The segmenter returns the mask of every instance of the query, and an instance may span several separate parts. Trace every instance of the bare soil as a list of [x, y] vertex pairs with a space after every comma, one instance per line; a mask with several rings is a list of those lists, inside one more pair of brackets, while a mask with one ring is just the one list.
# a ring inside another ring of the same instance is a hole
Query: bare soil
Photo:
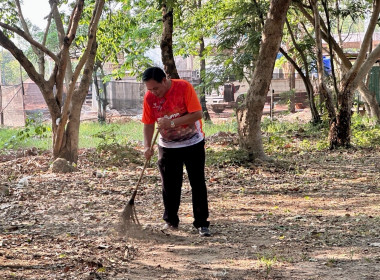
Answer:
[[[371, 150], [353, 149], [348, 150], [301, 153], [295, 152], [282, 159], [274, 157], [272, 162], [257, 162], [241, 166], [232, 164], [217, 164], [206, 167], [212, 236], [208, 238], [200, 237], [192, 226], [191, 190], [185, 177], [180, 212], [181, 223], [178, 231], [162, 231], [162, 204], [159, 174], [154, 165], [149, 166], [135, 201], [136, 210], [141, 226], [132, 225], [122, 235], [118, 231], [120, 214], [133, 191], [143, 164], [126, 162], [118, 167], [109, 165], [107, 160], [97, 159], [93, 150], [82, 150], [76, 173], [55, 174], [50, 171], [51, 157], [49, 152], [33, 156], [35, 151], [0, 156], [0, 279], [189, 279], [193, 280], [224, 279], [380, 279], [380, 149]], [[226, 149], [225, 145], [211, 138], [208, 145], [214, 149]]]

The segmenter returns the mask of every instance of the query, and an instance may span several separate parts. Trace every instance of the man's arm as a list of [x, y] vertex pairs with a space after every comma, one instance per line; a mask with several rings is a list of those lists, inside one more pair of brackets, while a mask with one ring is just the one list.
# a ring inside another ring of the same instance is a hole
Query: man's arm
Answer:
[[152, 157], [153, 153], [153, 149], [151, 149], [151, 144], [154, 132], [155, 126], [155, 124], [144, 124], [143, 132], [144, 136], [144, 154], [145, 158], [149, 160]]
[[158, 121], [158, 127], [161, 129], [166, 129], [171, 128], [171, 122], [175, 123], [174, 124], [174, 127], [182, 125], [191, 124], [195, 123], [196, 121], [201, 119], [202, 117], [202, 111], [200, 110], [201, 111], [197, 111], [189, 113], [178, 118], [173, 119], [161, 118]]

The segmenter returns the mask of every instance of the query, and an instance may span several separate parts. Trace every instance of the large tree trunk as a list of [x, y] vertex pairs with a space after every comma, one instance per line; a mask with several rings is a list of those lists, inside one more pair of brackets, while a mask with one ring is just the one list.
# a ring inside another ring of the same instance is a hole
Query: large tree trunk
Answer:
[[237, 109], [238, 126], [238, 130], [240, 138], [240, 143], [243, 148], [247, 150], [250, 159], [259, 158], [265, 159], [266, 157], [263, 147], [261, 135], [261, 119], [266, 98], [269, 88], [276, 57], [281, 41], [283, 28], [288, 8], [291, 0], [272, 0], [269, 11], [264, 25], [261, 44], [259, 54], [259, 58], [256, 65], [247, 95], [245, 106]]
[[164, 66], [164, 70], [169, 78], [178, 79], [180, 78], [176, 67], [173, 52], [172, 40], [173, 30], [173, 9], [169, 8], [165, 5], [163, 5], [162, 10], [163, 29], [162, 33], [161, 44], [160, 42], [162, 61]]
[[331, 123], [329, 133], [330, 149], [334, 149], [338, 147], [350, 147], [351, 131], [351, 117], [352, 113], [351, 110], [353, 103], [354, 90], [352, 86], [348, 85], [340, 94], [340, 97], [338, 101], [339, 107], [340, 108], [335, 122]]
[[80, 118], [82, 106], [88, 93], [89, 86], [92, 80], [91, 78], [91, 74], [93, 70], [95, 55], [96, 57], [97, 44], [95, 39], [91, 47], [91, 51], [88, 57], [84, 71], [78, 89], [75, 90], [72, 97], [72, 105], [70, 114], [68, 118], [64, 139], [59, 150], [59, 153], [54, 157], [64, 158], [71, 162], [77, 162], [78, 158], [79, 131], [80, 125]]

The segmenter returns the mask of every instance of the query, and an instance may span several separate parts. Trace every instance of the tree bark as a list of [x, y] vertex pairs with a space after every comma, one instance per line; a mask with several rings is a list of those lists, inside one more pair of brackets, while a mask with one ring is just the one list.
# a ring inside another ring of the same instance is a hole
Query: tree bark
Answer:
[[332, 94], [326, 84], [324, 78], [325, 74], [324, 73], [324, 68], [322, 50], [322, 42], [320, 30], [320, 19], [318, 9], [318, 0], [311, 0], [312, 7], [314, 15], [314, 20], [315, 40], [317, 56], [318, 81], [318, 89], [320, 94], [324, 96], [324, 99], [326, 104], [326, 108], [328, 112], [330, 125], [336, 121], [336, 114], [333, 102]]
[[211, 120], [206, 104], [206, 94], [204, 85], [206, 70], [206, 61], [203, 55], [204, 55], [205, 46], [204, 39], [202, 36], [200, 39], [200, 47], [199, 51], [200, 63], [200, 85], [201, 83], [200, 98], [201, 105], [202, 107], [203, 117], [205, 121], [209, 121]]
[[[103, 80], [104, 76], [102, 64], [99, 62], [100, 63], [95, 63], [95, 66], [93, 72], [93, 79], [95, 87], [96, 94], [98, 107], [98, 121], [102, 123], [106, 121], [106, 106], [108, 105], [107, 96], [107, 91], [106, 84], [104, 84]], [[101, 88], [100, 88], [98, 79], [97, 74], [98, 69], [99, 69], [101, 73], [100, 78], [100, 82]]]
[[247, 151], [251, 161], [256, 158], [267, 159], [263, 147], [261, 135], [261, 119], [266, 98], [269, 88], [276, 57], [278, 51], [280, 46], [284, 24], [288, 8], [291, 0], [272, 0], [270, 6], [264, 25], [261, 44], [259, 52], [259, 57], [250, 84], [245, 104], [237, 109], [238, 127], [238, 131], [240, 138], [240, 146]]
[[72, 105], [69, 117], [67, 123], [67, 127], [64, 136], [64, 140], [61, 145], [59, 152], [55, 157], [64, 158], [71, 162], [77, 162], [78, 158], [79, 131], [80, 125], [80, 118], [82, 106], [85, 100], [92, 78], [91, 74], [93, 70], [97, 47], [97, 43], [95, 39], [91, 46], [91, 50], [88, 56], [81, 80], [78, 88], [74, 92], [72, 98]]
[[[60, 44], [61, 49], [64, 46], [65, 34], [63, 23], [59, 12], [58, 7], [59, 0], [49, 0], [50, 5], [52, 10], [51, 13], [54, 20], [56, 24], [56, 26], [58, 33], [58, 37]], [[71, 78], [73, 74], [73, 70], [71, 60], [69, 56], [67, 59], [67, 65], [65, 73], [65, 83], [67, 88], [71, 80]], [[60, 99], [64, 98], [63, 93], [63, 91], [60, 97], [59, 95]]]
[[164, 70], [169, 78], [178, 79], [180, 78], [176, 67], [173, 52], [172, 38], [173, 34], [173, 9], [169, 8], [165, 5], [163, 5], [162, 10], [163, 29], [162, 33], [161, 44], [160, 42], [162, 61], [164, 66]]

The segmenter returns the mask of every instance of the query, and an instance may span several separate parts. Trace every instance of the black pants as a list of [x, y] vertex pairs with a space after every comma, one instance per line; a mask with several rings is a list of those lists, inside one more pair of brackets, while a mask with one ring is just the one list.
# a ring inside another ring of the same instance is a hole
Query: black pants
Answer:
[[207, 191], [205, 181], [205, 175], [204, 171], [205, 167], [205, 143], [204, 140], [202, 142], [188, 147], [178, 148], [169, 148], [159, 147], [159, 155], [158, 164], [161, 175], [162, 185], [163, 202], [165, 208], [163, 216], [164, 220], [174, 226], [178, 226], [179, 220], [178, 213], [181, 197], [181, 192], [183, 177], [183, 165], [185, 165], [188, 175], [192, 191], [192, 197], [194, 221], [193, 224], [196, 228], [201, 227], [208, 227], [209, 223], [207, 220], [209, 215], [208, 208]]

